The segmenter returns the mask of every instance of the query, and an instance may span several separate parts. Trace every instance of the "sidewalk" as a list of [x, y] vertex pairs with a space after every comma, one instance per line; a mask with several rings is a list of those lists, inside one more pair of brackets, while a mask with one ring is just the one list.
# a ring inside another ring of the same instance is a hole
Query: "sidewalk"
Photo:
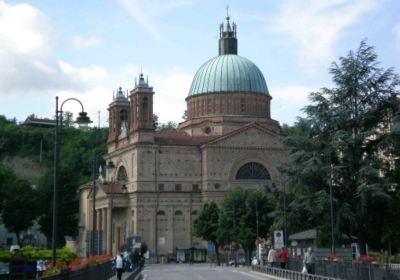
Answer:
[[[133, 277], [134, 271], [130, 271], [132, 272], [125, 272], [122, 274], [122, 278], [120, 279], [125, 280], [130, 280], [141, 279], [140, 276], [141, 278], [141, 273], [140, 273], [135, 277]], [[110, 280], [117, 280], [117, 276], [115, 272], [115, 275], [112, 277], [108, 279]]]

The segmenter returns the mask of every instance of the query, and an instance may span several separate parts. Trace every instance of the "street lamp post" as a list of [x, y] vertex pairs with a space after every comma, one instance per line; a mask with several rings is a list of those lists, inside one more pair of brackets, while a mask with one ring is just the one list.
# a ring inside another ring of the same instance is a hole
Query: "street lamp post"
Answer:
[[331, 156], [329, 151], [328, 150], [327, 157], [327, 164], [329, 169], [328, 176], [328, 181], [330, 196], [330, 208], [331, 236], [331, 254], [335, 255], [335, 247], [334, 228], [334, 220], [333, 201], [333, 197], [332, 178], [332, 171]]
[[58, 102], [59, 98], [56, 95], [55, 125], [54, 140], [54, 161], [53, 184], [53, 198], [52, 233], [52, 261], [54, 266], [56, 262], [57, 231], [57, 198], [58, 180], [58, 176], [59, 148], [58, 137], [59, 129], [62, 128], [62, 109], [64, 104], [68, 101], [72, 100], [76, 101], [80, 104], [82, 109], [77, 118], [76, 123], [82, 128], [86, 128], [89, 123], [91, 123], [90, 119], [85, 112], [82, 103], [78, 99], [74, 98], [68, 98], [62, 102], [59, 110]]
[[93, 201], [92, 206], [93, 206], [92, 210], [93, 214], [92, 221], [92, 234], [91, 251], [93, 257], [96, 254], [95, 249], [95, 239], [97, 227], [96, 226], [97, 219], [96, 210], [96, 171], [98, 160], [98, 158], [106, 154], [106, 152], [100, 152], [102, 153], [95, 154], [93, 158], [93, 168], [92, 166], [93, 182], [92, 187]]
[[284, 246], [287, 247], [288, 247], [287, 240], [287, 224], [286, 207], [286, 194], [285, 183], [286, 182], [282, 181], [283, 195], [283, 205], [284, 223]]

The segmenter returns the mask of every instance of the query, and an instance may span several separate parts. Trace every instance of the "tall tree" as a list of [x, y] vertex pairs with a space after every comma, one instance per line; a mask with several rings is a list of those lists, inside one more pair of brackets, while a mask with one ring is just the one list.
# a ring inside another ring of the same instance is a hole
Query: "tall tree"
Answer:
[[16, 234], [18, 244], [20, 244], [20, 233], [28, 229], [31, 227], [36, 217], [37, 202], [37, 193], [30, 185], [28, 181], [18, 178], [12, 169], [0, 163], [0, 214], [1, 222], [6, 226], [7, 230]]
[[2, 214], [2, 220], [6, 228], [11, 232], [15, 233], [17, 238], [17, 243], [21, 246], [20, 233], [28, 229], [33, 225], [33, 221], [35, 220], [37, 211], [37, 198], [35, 190], [31, 187], [28, 181], [20, 179], [15, 179], [12, 183], [12, 185], [7, 186], [7, 190], [5, 196], [6, 202]]
[[13, 171], [8, 167], [1, 163], [0, 164], [0, 217], [2, 216], [3, 210], [6, 205], [6, 197], [9, 185], [10, 187], [16, 179], [16, 177]]
[[216, 250], [217, 265], [220, 265], [219, 251], [218, 232], [219, 208], [217, 204], [213, 201], [209, 202], [206, 202], [202, 207], [198, 216], [194, 222], [194, 235], [202, 238], [207, 241], [214, 243]]
[[367, 243], [374, 248], [380, 247], [384, 219], [378, 218], [383, 216], [390, 200], [388, 189], [393, 184], [391, 176], [386, 176], [391, 167], [390, 156], [391, 149], [389, 128], [398, 104], [397, 97], [399, 93], [399, 79], [392, 69], [380, 69], [374, 49], [363, 40], [356, 51], [350, 51], [346, 57], [341, 57], [338, 62], [333, 63], [330, 69], [335, 87], [330, 89], [326, 88], [310, 94], [311, 104], [305, 107], [306, 118], [300, 118], [294, 133], [286, 138], [285, 142], [290, 151], [290, 163], [281, 167], [295, 196], [288, 209], [292, 228], [303, 229], [314, 227], [319, 229], [322, 244], [330, 243], [329, 232], [331, 224], [320, 221], [330, 221], [330, 184], [333, 191], [334, 225], [336, 239], [344, 233], [350, 237], [355, 235], [363, 246]]
[[273, 218], [269, 215], [273, 212], [275, 205], [265, 192], [252, 192], [241, 187], [237, 187], [227, 195], [221, 205], [220, 210], [221, 208], [218, 227], [218, 235], [220, 244], [227, 244], [233, 242], [241, 245], [241, 247], [245, 250], [247, 262], [250, 262], [250, 253], [255, 247], [255, 243], [257, 236], [257, 227], [260, 236], [266, 236], [269, 228], [273, 222]]

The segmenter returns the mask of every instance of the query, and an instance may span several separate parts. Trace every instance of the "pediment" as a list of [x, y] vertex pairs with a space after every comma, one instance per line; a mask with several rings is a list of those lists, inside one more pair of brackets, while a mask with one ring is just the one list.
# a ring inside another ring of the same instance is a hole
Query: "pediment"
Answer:
[[217, 138], [207, 144], [208, 147], [232, 147], [255, 148], [283, 149], [283, 146], [280, 135], [273, 131], [263, 126], [256, 123], [252, 123], [222, 136]]

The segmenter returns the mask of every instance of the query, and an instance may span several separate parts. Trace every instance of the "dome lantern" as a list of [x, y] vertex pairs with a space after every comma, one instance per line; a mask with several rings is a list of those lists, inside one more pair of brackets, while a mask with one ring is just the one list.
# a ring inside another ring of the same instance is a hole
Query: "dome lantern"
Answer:
[[223, 23], [220, 24], [220, 29], [219, 50], [219, 55], [231, 54], [235, 54], [235, 56], [238, 52], [238, 46], [236, 28], [236, 24], [233, 22], [231, 27], [230, 20], [229, 22], [230, 18], [228, 12], [229, 6], [227, 6], [227, 13], [226, 20], [225, 24]]

